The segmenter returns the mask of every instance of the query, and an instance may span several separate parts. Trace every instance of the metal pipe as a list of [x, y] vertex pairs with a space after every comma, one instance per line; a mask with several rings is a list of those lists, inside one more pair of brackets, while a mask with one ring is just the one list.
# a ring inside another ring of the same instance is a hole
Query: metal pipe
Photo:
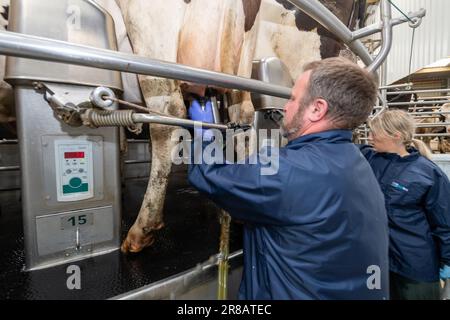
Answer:
[[12, 188], [0, 189], [0, 193], [8, 192], [12, 192], [21, 191], [21, 188], [19, 187], [15, 187], [17, 188]]
[[346, 27], [342, 21], [341, 21], [322, 4], [316, 0], [288, 0], [290, 3], [308, 15], [319, 23], [329, 31], [335, 35], [344, 42], [349, 43], [352, 41], [352, 32]]
[[450, 96], [446, 96], [448, 95], [444, 96], [433, 96], [425, 97], [421, 96], [420, 99], [421, 100], [432, 100], [443, 99], [450, 100]]
[[438, 111], [434, 112], [410, 112], [407, 114], [415, 116], [428, 115], [439, 115], [450, 114], [450, 111], [445, 111], [441, 112]]
[[125, 181], [138, 180], [145, 179], [147, 180], [151, 177], [149, 176], [139, 176], [135, 177], [125, 177]]
[[[388, 71], [387, 64], [387, 60], [381, 65], [380, 76], [380, 87], [388, 85], [387, 84], [387, 69]], [[387, 104], [388, 102], [386, 92], [385, 90], [382, 90], [380, 94], [379, 92], [379, 99], [381, 103], [382, 109], [383, 110], [387, 108]]]
[[416, 127], [419, 128], [437, 127], [439, 127], [450, 126], [450, 123], [448, 122], [443, 122], [441, 123], [437, 123], [421, 124], [423, 123], [419, 124], [416, 124]]
[[146, 114], [135, 113], [132, 116], [133, 121], [136, 123], [155, 123], [167, 125], [178, 126], [186, 128], [194, 128], [213, 129], [217, 129], [223, 131], [225, 131], [230, 128], [226, 125], [206, 123], [184, 119], [180, 119], [171, 117], [157, 116]]
[[[382, 31], [383, 27], [383, 23], [381, 21], [365, 27], [357, 30], [352, 33], [353, 39], [358, 39], [369, 36], [378, 32]], [[426, 14], [426, 10], [422, 8], [420, 10], [415, 12], [408, 15], [407, 15], [411, 20], [415, 18], [423, 18]], [[395, 26], [410, 21], [405, 17], [400, 17], [398, 18], [392, 19], [390, 20], [390, 24], [393, 28]]]
[[[378, 32], [382, 31], [382, 26], [383, 26], [382, 22], [378, 22], [373, 24], [357, 30], [352, 33], [353, 39], [358, 39], [369, 36]], [[426, 14], [426, 10], [422, 8], [420, 10], [413, 13], [411, 13], [407, 15], [411, 20], [415, 18], [423, 18]], [[407, 18], [402, 16], [402, 17], [391, 19], [390, 23], [392, 27], [409, 21]]]
[[20, 171], [20, 166], [7, 166], [5, 167], [0, 167], [0, 172], [7, 172], [16, 171]]
[[379, 53], [372, 63], [372, 64], [368, 66], [367, 71], [373, 72], [377, 70], [386, 59], [391, 49], [392, 45], [393, 32], [391, 22], [391, 4], [386, 0], [381, 0], [380, 9], [381, 7], [381, 18], [383, 26], [381, 35], [382, 41], [382, 45], [381, 49]]
[[127, 160], [123, 162], [127, 165], [146, 164], [147, 164], [151, 162], [151, 160]]
[[127, 143], [134, 144], [149, 143], [150, 141], [151, 140], [141, 139], [131, 139], [127, 140]]
[[450, 88], [446, 88], [448, 89], [435, 89], [419, 90], [405, 91], [391, 92], [387, 92], [387, 95], [398, 95], [402, 94], [421, 93], [443, 93], [450, 92]]
[[9, 145], [18, 144], [18, 140], [2, 139], [4, 140], [0, 140], [0, 145]]
[[356, 30], [352, 33], [352, 38], [356, 40], [361, 38], [366, 37], [379, 32], [382, 30], [382, 25], [381, 21], [379, 22], [378, 22], [360, 29]]
[[271, 84], [256, 80], [211, 71], [144, 57], [140, 56], [75, 44], [67, 42], [5, 31], [0, 31], [0, 54], [25, 58], [71, 64], [118, 71], [180, 80], [213, 86], [248, 91], [287, 99], [291, 98], [291, 88]]
[[415, 134], [414, 137], [450, 137], [450, 134], [448, 133], [438, 133], [434, 134], [430, 133], [431, 134]]
[[[149, 160], [127, 160], [123, 162], [127, 165], [146, 164], [152, 162]], [[4, 172], [19, 171], [21, 170], [20, 166], [7, 166], [5, 167], [0, 167], [0, 172]]]
[[[450, 137], [450, 134], [448, 133], [437, 133], [435, 134], [432, 133], [428, 134], [414, 134], [414, 137]], [[363, 140], [369, 140], [369, 138], [365, 137], [361, 137], [358, 139]]]
[[413, 85], [413, 83], [404, 83], [406, 84], [401, 84], [385, 86], [378, 88], [381, 90], [385, 90], [397, 88], [410, 87], [414, 86]]
[[[433, 110], [438, 109], [441, 107], [439, 106], [434, 106], [430, 107], [409, 107], [408, 110], [413, 110], [417, 109], [422, 110]], [[438, 112], [440, 111], [435, 111]]]
[[315, 20], [345, 43], [354, 53], [358, 55], [367, 66], [371, 65], [373, 60], [371, 56], [364, 45], [358, 40], [353, 41], [352, 33], [339, 19], [317, 0], [286, 0], [290, 3], [308, 15]]
[[229, 266], [228, 262], [229, 256], [230, 236], [231, 216], [225, 211], [221, 209], [221, 220], [220, 218], [221, 229], [219, 250], [218, 263], [218, 290], [217, 288], [218, 296], [218, 300], [227, 300], [228, 294], [228, 280]]
[[414, 117], [415, 120], [426, 119], [440, 119], [440, 116], [434, 115], [436, 116], [418, 116]]
[[388, 103], [388, 106], [392, 106], [411, 105], [424, 105], [439, 104], [443, 104], [450, 103], [450, 100], [431, 100], [429, 101], [421, 101], [413, 102], [415, 101], [409, 102], [402, 102]]
[[[434, 138], [445, 137], [450, 137], [450, 133], [425, 133], [421, 134], [416, 134], [415, 133], [414, 138], [429, 138], [436, 137]], [[361, 140], [368, 140], [370, 139], [366, 137], [362, 137], [358, 139]]]

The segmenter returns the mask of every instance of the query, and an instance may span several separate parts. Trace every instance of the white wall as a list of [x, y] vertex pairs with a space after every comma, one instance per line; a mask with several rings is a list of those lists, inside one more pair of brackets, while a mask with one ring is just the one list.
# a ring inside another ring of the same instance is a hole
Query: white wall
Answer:
[[[423, 20], [421, 25], [416, 29], [413, 51], [412, 67], [411, 69], [412, 73], [438, 60], [445, 58], [450, 57], [450, 0], [391, 0], [405, 13], [418, 11], [421, 8], [425, 8], [427, 13]], [[412, 35], [412, 29], [405, 23], [394, 28], [393, 46], [387, 60], [388, 66], [388, 84], [396, 81], [408, 75], [409, 73], [409, 63]], [[401, 14], [392, 6], [393, 17], [399, 17]], [[379, 12], [377, 12], [374, 18], [379, 20]]]

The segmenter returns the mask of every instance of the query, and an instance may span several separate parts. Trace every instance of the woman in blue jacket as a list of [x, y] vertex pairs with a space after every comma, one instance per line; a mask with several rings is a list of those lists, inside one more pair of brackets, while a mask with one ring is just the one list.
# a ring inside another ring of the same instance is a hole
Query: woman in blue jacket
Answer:
[[388, 215], [390, 236], [389, 252], [391, 299], [439, 299], [439, 278], [444, 279], [450, 278], [450, 182], [445, 173], [434, 163], [430, 159], [431, 153], [422, 141], [413, 139], [415, 128], [414, 121], [406, 112], [399, 110], [388, 110], [372, 120], [369, 124], [371, 130], [370, 141], [371, 146], [361, 146], [361, 151], [369, 162], [378, 180], [385, 197], [385, 203]]

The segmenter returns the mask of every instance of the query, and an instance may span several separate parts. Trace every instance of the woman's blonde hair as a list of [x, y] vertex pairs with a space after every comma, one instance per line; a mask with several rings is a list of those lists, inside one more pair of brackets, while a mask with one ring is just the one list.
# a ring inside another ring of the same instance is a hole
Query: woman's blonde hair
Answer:
[[383, 135], [392, 138], [397, 138], [398, 134], [406, 148], [412, 146], [418, 150], [421, 155], [429, 159], [431, 158], [432, 153], [423, 141], [413, 138], [416, 127], [414, 119], [406, 112], [401, 110], [388, 110], [381, 113], [380, 115], [369, 121], [369, 126], [374, 135]]

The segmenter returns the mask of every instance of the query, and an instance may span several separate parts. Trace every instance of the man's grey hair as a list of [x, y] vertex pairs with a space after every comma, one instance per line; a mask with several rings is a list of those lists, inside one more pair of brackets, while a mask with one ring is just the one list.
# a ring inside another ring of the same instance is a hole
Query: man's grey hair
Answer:
[[304, 66], [304, 71], [311, 71], [307, 92], [302, 102], [305, 106], [311, 103], [316, 99], [321, 98], [327, 101], [328, 105], [328, 112], [326, 117], [332, 122], [335, 129], [347, 129], [352, 130], [366, 121], [376, 103], [378, 86], [374, 76], [364, 69], [346, 59], [340, 58], [330, 58], [319, 61], [312, 62]]

